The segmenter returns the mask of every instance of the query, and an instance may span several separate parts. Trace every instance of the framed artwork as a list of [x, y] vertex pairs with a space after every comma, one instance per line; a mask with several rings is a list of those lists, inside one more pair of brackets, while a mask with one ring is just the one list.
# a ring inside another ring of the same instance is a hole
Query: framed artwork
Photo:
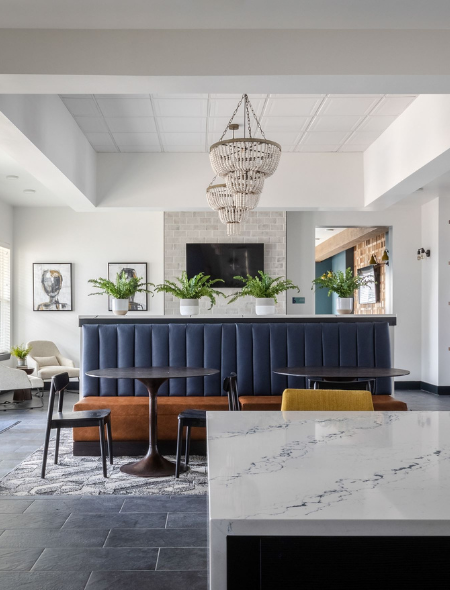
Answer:
[[[108, 264], [108, 280], [115, 282], [118, 274], [125, 272], [127, 278], [142, 278], [142, 282], [147, 282], [147, 263], [134, 263], [126, 262], [122, 263], [112, 262]], [[148, 300], [147, 293], [137, 293], [129, 299], [129, 311], [147, 311], [148, 307]], [[111, 312], [112, 306], [111, 297], [108, 297], [108, 308]]]
[[33, 311], [73, 311], [72, 292], [72, 263], [33, 263]]

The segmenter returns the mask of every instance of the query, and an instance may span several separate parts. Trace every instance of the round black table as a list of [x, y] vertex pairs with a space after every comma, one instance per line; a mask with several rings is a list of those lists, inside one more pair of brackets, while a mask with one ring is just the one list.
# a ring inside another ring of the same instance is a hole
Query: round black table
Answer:
[[298, 376], [323, 378], [324, 381], [354, 381], [358, 379], [373, 379], [385, 377], [390, 378], [404, 376], [410, 374], [410, 371], [396, 368], [388, 368], [374, 367], [370, 368], [360, 367], [288, 367], [275, 369], [273, 373], [289, 376]]
[[86, 373], [87, 376], [102, 378], [125, 379], [135, 379], [144, 384], [148, 391], [149, 397], [149, 449], [146, 456], [141, 460], [124, 465], [119, 469], [124, 473], [141, 477], [163, 477], [175, 475], [175, 464], [164, 458], [159, 452], [157, 446], [157, 393], [162, 384], [169, 379], [178, 378], [203, 377], [219, 373], [217, 369], [181, 367], [168, 367], [130, 368], [114, 368], [94, 370]]

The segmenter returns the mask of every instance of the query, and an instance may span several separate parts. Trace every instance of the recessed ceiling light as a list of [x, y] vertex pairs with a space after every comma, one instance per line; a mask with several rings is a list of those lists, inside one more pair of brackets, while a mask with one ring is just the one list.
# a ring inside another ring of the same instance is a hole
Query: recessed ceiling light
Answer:
[[34, 189], [24, 189], [24, 191], [22, 192], [27, 193], [34, 193], [37, 191]]
[[16, 175], [8, 175], [7, 174], [6, 179], [13, 180], [17, 180], [20, 178]]

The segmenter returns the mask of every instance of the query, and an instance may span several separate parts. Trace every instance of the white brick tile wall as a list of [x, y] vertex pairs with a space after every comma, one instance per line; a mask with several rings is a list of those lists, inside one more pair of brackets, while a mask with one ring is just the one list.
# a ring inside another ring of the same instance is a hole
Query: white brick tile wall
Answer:
[[[241, 243], [265, 243], [265, 271], [272, 276], [286, 276], [286, 213], [279, 211], [254, 211], [249, 214], [248, 222], [244, 224], [240, 235], [231, 237], [226, 236], [226, 228], [219, 220], [216, 212], [165, 212], [165, 278], [171, 280], [180, 275], [185, 268], [185, 250], [186, 243], [224, 243], [228, 242]], [[220, 298], [212, 310], [208, 310], [210, 300], [200, 300], [200, 314], [206, 314], [223, 315], [228, 314], [254, 314], [254, 302], [252, 298], [239, 299], [235, 303], [228, 305], [225, 299]], [[165, 298], [165, 315], [179, 315], [179, 301], [166, 293]], [[286, 299], [284, 294], [278, 298], [277, 313], [286, 313]], [[235, 289], [220, 289], [226, 295], [233, 293]]]

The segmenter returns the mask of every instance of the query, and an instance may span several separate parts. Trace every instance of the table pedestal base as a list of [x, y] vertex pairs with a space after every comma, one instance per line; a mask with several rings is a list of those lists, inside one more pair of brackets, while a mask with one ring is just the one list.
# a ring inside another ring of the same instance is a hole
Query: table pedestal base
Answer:
[[[172, 476], [175, 474], [175, 464], [168, 460], [158, 453], [144, 457], [142, 460], [124, 465], [120, 467], [120, 471], [130, 475], [141, 477], [150, 477], [154, 478]], [[190, 468], [180, 465], [180, 471], [186, 471]]]

